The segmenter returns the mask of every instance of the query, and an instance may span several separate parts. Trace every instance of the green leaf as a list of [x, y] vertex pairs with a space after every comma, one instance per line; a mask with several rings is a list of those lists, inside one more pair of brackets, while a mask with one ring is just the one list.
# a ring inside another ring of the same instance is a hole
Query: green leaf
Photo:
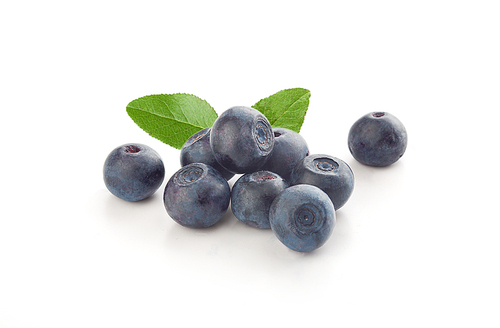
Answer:
[[137, 125], [153, 137], [177, 149], [181, 149], [186, 140], [192, 135], [204, 128], [211, 127], [217, 118], [217, 114], [213, 108], [205, 101], [193, 95], [192, 94], [164, 94], [145, 96], [132, 101], [127, 105], [126, 109], [128, 114]]
[[280, 91], [256, 103], [253, 107], [265, 115], [273, 127], [278, 127], [290, 129], [298, 133], [303, 123], [309, 104], [309, 99], [311, 94], [309, 90], [301, 88], [294, 88]]

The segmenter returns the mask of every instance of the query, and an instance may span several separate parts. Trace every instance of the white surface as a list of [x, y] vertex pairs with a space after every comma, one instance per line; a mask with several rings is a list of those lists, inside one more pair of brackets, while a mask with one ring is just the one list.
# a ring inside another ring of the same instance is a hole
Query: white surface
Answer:
[[[55, 1], [3, 2], [0, 8], [1, 153], [0, 286], [0, 327], [133, 327], [198, 326], [243, 327], [265, 326], [406, 327], [499, 327], [499, 287], [498, 142], [500, 71], [500, 13], [498, 1], [325, 1], [293, 2], [254, 1], [247, 4], [226, 1], [140, 2], [89, 1], [82, 3]], [[344, 159], [355, 172], [356, 184], [353, 196], [340, 212], [332, 238], [320, 249], [309, 254], [296, 253], [283, 246], [270, 231], [255, 230], [238, 222], [230, 212], [213, 229], [191, 230], [178, 225], [166, 215], [161, 196], [167, 179], [179, 168], [179, 151], [148, 136], [126, 115], [125, 106], [133, 99], [149, 94], [185, 92], [205, 98], [219, 113], [234, 105], [250, 105], [280, 89], [305, 87], [313, 92], [302, 132], [313, 153], [327, 153]], [[166, 165], [167, 177], [161, 189], [150, 200], [129, 204], [109, 194], [102, 181], [102, 166], [109, 151], [126, 142], [144, 142], [159, 151]], [[379, 170], [357, 164], [347, 149], [347, 133], [352, 123], [366, 112], [384, 110], [396, 115], [407, 127], [410, 144], [400, 163]]]

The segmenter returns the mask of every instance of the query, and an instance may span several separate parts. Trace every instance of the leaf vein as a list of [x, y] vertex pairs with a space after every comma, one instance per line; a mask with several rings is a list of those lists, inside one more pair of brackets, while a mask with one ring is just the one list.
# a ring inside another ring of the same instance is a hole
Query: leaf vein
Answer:
[[153, 113], [150, 111], [140, 108], [136, 108], [129, 106], [130, 109], [139, 111], [142, 115], [143, 114], [145, 118], [146, 116], [147, 118], [148, 114], [156, 116], [162, 119], [173, 120], [177, 122], [186, 124], [191, 125], [198, 128], [206, 128], [202, 126], [198, 124], [198, 125], [192, 123], [187, 121], [187, 118], [185, 117], [186, 120], [184, 121], [177, 119], [179, 118], [173, 117], [169, 117], [165, 115], [161, 115], [158, 113]]
[[273, 123], [271, 123], [272, 125], [274, 124], [282, 118], [290, 109], [291, 108], [300, 100], [309, 94], [309, 92], [306, 92], [305, 94], [300, 97], [296, 100], [282, 112], [280, 116], [277, 117]]

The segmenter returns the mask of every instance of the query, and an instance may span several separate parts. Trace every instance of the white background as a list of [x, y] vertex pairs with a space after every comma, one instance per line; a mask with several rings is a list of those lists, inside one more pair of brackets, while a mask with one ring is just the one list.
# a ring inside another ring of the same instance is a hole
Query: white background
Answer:
[[[498, 1], [266, 1], [139, 1], [4, 1], [0, 6], [1, 209], [0, 228], [0, 327], [146, 327], [187, 326], [254, 327], [258, 326], [411, 327], [498, 327], [500, 306], [498, 132], [500, 101], [500, 5]], [[125, 108], [129, 101], [150, 94], [186, 92], [207, 100], [219, 114], [233, 105], [250, 105], [280, 90], [295, 87], [308, 88], [313, 96], [301, 132], [313, 153], [325, 153], [344, 159], [353, 169], [357, 181], [352, 197], [337, 214], [337, 225], [330, 240], [321, 248], [309, 254], [295, 253], [281, 244], [270, 231], [255, 230], [239, 222], [230, 212], [215, 227], [198, 231], [182, 227], [169, 218], [161, 202], [165, 181], [179, 168], [179, 152], [146, 134], [127, 116]], [[160, 153], [166, 166], [166, 179], [159, 191], [147, 201], [129, 203], [112, 196], [103, 185], [102, 166], [111, 149], [128, 142], [146, 143]], [[354, 120], [371, 111], [389, 111], [406, 125], [410, 145], [401, 160], [389, 168], [370, 168], [357, 163], [347, 149], [347, 133]]]

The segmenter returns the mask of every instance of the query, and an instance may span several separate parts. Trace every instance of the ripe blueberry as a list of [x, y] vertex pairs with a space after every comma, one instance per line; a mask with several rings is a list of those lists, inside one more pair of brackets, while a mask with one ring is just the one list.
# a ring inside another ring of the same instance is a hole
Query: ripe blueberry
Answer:
[[336, 220], [335, 211], [332, 203], [329, 197], [321, 190], [315, 186], [307, 185], [296, 185], [286, 189], [276, 197], [271, 206], [269, 217], [271, 228], [281, 242], [286, 246], [295, 251], [307, 252], [312, 251], [320, 247], [328, 240], [332, 233]]
[[220, 172], [226, 180], [230, 180], [234, 175], [234, 174], [226, 170], [221, 166], [219, 165], [214, 156], [210, 146], [210, 128], [205, 128], [198, 132], [193, 135], [186, 141], [181, 150], [180, 155], [181, 167], [193, 163], [203, 163], [211, 166]]
[[354, 175], [350, 167], [342, 160], [332, 156], [320, 154], [315, 154], [306, 157], [300, 162], [296, 166], [293, 171], [291, 185], [304, 184], [313, 185], [321, 189], [329, 196], [333, 203], [336, 210], [340, 209], [347, 201], [351, 195], [354, 187]]
[[394, 116], [386, 112], [372, 112], [362, 117], [355, 122], [349, 131], [348, 140], [348, 146], [351, 153], [356, 160], [365, 165], [382, 167], [390, 165], [396, 162], [405, 152], [407, 145], [407, 133], [405, 128], [401, 122]]
[[240, 106], [228, 109], [219, 116], [212, 127], [210, 134], [210, 144], [215, 157], [219, 164], [229, 171], [238, 174], [251, 173], [259, 170], [266, 161], [271, 153], [274, 145], [274, 135], [270, 124], [266, 117], [253, 108]]
[[310, 153], [305, 139], [299, 134], [291, 130], [284, 128], [274, 128], [273, 131], [275, 139], [273, 150], [270, 157], [261, 169], [277, 173], [279, 175], [285, 180], [290, 181], [293, 168], [304, 158]]
[[147, 198], [153, 194], [161, 185], [163, 181], [165, 173], [164, 165], [158, 153], [151, 148], [142, 144], [133, 143], [122, 145], [114, 149], [107, 157], [104, 164], [103, 172], [105, 185], [112, 194], [127, 201], [139, 201]]
[[192, 228], [205, 228], [213, 225], [219, 221], [226, 212], [229, 206], [230, 198], [230, 188], [227, 182], [219, 172], [210, 166], [202, 163], [192, 163], [183, 167], [174, 174], [169, 180], [164, 191], [164, 205], [169, 216], [178, 223], [184, 226]]
[[288, 187], [288, 183], [283, 180], [280, 176], [275, 173], [267, 171], [257, 171], [259, 172], [249, 173], [242, 176], [237, 180], [233, 186], [231, 193], [231, 208], [236, 218], [248, 225], [257, 228], [270, 228], [269, 219], [269, 209], [274, 198], [285, 189]]

